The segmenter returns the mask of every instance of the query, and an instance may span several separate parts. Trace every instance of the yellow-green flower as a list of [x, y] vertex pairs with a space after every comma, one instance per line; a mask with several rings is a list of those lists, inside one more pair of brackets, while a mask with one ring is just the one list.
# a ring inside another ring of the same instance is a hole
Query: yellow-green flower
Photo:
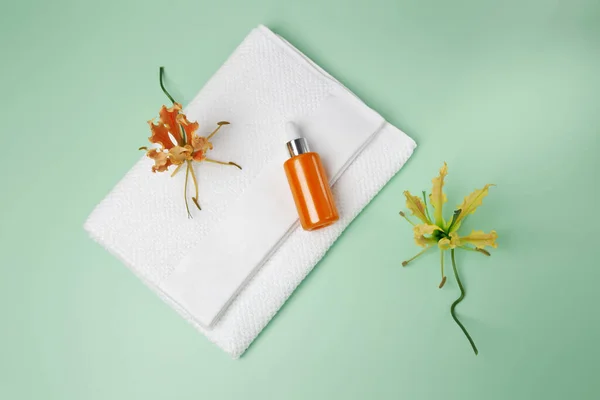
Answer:
[[456, 317], [454, 310], [457, 304], [461, 302], [465, 295], [465, 290], [460, 280], [456, 266], [454, 253], [455, 249], [460, 249], [479, 252], [488, 256], [491, 254], [484, 248], [488, 246], [496, 249], [497, 232], [492, 230], [488, 233], [473, 230], [470, 234], [462, 236], [457, 232], [467, 216], [474, 213], [482, 203], [483, 198], [487, 196], [489, 188], [494, 185], [488, 184], [465, 197], [462, 203], [456, 207], [452, 216], [447, 222], [444, 218], [443, 206], [448, 200], [443, 190], [445, 177], [447, 176], [447, 165], [445, 162], [438, 176], [432, 180], [433, 185], [429, 200], [433, 209], [433, 219], [428, 210], [426, 192], [422, 193], [422, 198], [412, 195], [409, 191], [405, 191], [406, 205], [411, 214], [422, 222], [417, 224], [412, 221], [401, 210], [400, 215], [413, 225], [414, 240], [417, 245], [423, 247], [422, 251], [410, 259], [401, 264], [405, 266], [429, 250], [436, 247], [440, 249], [441, 275], [441, 281], [438, 288], [442, 288], [446, 280], [444, 273], [444, 255], [446, 250], [450, 250], [454, 273], [462, 295], [451, 305], [451, 313], [455, 321], [461, 328], [469, 340], [476, 355], [478, 351], [472, 339], [462, 324]]

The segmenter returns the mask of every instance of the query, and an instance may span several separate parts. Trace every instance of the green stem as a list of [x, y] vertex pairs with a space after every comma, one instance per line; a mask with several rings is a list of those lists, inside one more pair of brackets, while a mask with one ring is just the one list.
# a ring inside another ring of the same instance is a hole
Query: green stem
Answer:
[[164, 86], [163, 82], [164, 68], [162, 65], [159, 70], [159, 80], [161, 88], [164, 93], [170, 100], [174, 105], [175, 101], [171, 95], [169, 93]]
[[458, 319], [455, 314], [455, 309], [458, 304], [465, 298], [466, 293], [460, 279], [456, 265], [455, 258], [455, 251], [453, 248], [451, 251], [451, 256], [454, 274], [461, 293], [460, 297], [452, 303], [451, 308], [451, 314], [454, 320], [459, 326], [469, 341], [472, 347], [475, 354], [478, 355], [478, 350], [474, 342], [466, 329], [462, 323]]
[[[163, 82], [164, 71], [164, 67], [162, 65], [159, 70], [159, 80], [161, 88], [164, 93], [170, 100], [174, 105], [176, 103], [174, 99], [169, 93], [166, 89]], [[188, 140], [185, 130], [181, 124], [180, 125], [180, 129], [182, 136], [183, 143], [179, 143], [179, 145], [191, 144], [191, 140]]]

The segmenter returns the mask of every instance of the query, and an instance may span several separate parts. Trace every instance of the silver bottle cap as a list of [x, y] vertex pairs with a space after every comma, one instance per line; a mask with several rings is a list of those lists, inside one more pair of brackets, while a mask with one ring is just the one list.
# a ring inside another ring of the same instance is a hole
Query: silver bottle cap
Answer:
[[310, 152], [307, 140], [301, 137], [302, 138], [296, 138], [291, 140], [287, 142], [287, 148], [291, 158], [299, 155]]
[[285, 127], [285, 131], [287, 138], [287, 143], [286, 145], [291, 158], [302, 154], [310, 152], [307, 140], [303, 136], [300, 131], [300, 127], [292, 121], [288, 121]]

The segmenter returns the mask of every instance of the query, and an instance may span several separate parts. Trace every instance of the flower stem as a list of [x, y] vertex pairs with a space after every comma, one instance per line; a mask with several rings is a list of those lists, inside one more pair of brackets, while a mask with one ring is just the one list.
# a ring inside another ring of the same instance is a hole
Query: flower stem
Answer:
[[463, 300], [466, 294], [458, 273], [455, 260], [455, 251], [453, 248], [451, 251], [451, 256], [454, 274], [461, 293], [459, 298], [452, 303], [451, 308], [451, 314], [454, 320], [459, 326], [469, 341], [472, 347], [476, 356], [478, 354], [478, 350], [473, 340], [464, 326], [458, 319], [455, 314], [455, 309], [458, 304]]
[[171, 95], [169, 93], [164, 86], [163, 82], [164, 68], [162, 65], [159, 70], [159, 80], [161, 88], [164, 93], [170, 100], [174, 105], [175, 101]]
[[[164, 67], [162, 65], [159, 70], [159, 80], [161, 88], [164, 93], [170, 100], [174, 105], [176, 102], [166, 89], [163, 82], [164, 71]], [[186, 132], [184, 128], [181, 124], [179, 124], [183, 143], [180, 143], [180, 145], [191, 144], [191, 140], [188, 139], [187, 136]]]

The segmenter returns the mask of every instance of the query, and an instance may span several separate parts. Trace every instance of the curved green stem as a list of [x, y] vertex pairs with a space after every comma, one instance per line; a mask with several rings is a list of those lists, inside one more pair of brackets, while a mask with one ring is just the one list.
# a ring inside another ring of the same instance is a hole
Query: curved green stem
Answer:
[[170, 100], [174, 105], [175, 101], [171, 95], [168, 92], [164, 86], [163, 82], [164, 68], [162, 65], [159, 70], [159, 80], [161, 88], [164, 93]]
[[[166, 89], [163, 82], [164, 68], [162, 65], [159, 70], [159, 80], [161, 88], [164, 93], [170, 100], [174, 105], [176, 103], [174, 99], [169, 93]], [[181, 124], [179, 124], [182, 137], [183, 143], [179, 143], [179, 145], [191, 144], [191, 140], [188, 140], [185, 130]]]
[[461, 293], [459, 298], [452, 303], [451, 308], [451, 314], [454, 320], [459, 326], [469, 341], [472, 347], [475, 354], [478, 355], [478, 350], [473, 340], [464, 326], [458, 319], [455, 314], [455, 309], [458, 304], [463, 300], [466, 294], [458, 273], [455, 260], [455, 251], [453, 248], [451, 251], [451, 256], [454, 274]]

